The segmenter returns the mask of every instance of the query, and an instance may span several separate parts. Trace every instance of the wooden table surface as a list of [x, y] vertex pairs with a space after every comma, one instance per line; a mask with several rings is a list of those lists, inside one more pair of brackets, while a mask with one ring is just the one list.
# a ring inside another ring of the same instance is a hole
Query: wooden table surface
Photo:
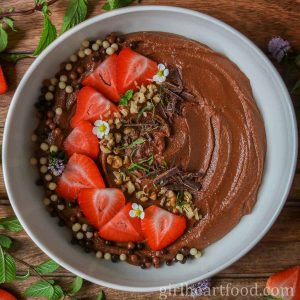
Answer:
[[[213, 279], [213, 287], [227, 286], [237, 288], [257, 286], [259, 291], [264, 287], [267, 277], [277, 271], [300, 263], [300, 165], [299, 160], [293, 185], [286, 204], [279, 217], [269, 232], [255, 248], [233, 265], [216, 275]], [[262, 49], [265, 50], [267, 41], [274, 35], [279, 35], [289, 40], [295, 49], [300, 50], [300, 0], [143, 0], [141, 5], [146, 4], [174, 5], [193, 9], [215, 17], [226, 22], [243, 33]], [[37, 13], [29, 16], [15, 18], [18, 32], [9, 34], [10, 39], [8, 52], [17, 53], [32, 53], [38, 42], [42, 26], [42, 17]], [[0, 96], [0, 141], [2, 140], [3, 130], [6, 116], [14, 91], [25, 72], [33, 61], [32, 57], [20, 61], [15, 65], [5, 63], [4, 68], [10, 87], [8, 94]], [[32, 264], [37, 264], [47, 259], [46, 255], [37, 247], [25, 233], [22, 232], [14, 235], [15, 240], [14, 255]], [[160, 293], [130, 293], [104, 288], [108, 299], [160, 299]], [[2, 168], [0, 168], [0, 217], [13, 215], [3, 181]], [[60, 0], [51, 7], [53, 22], [60, 26], [68, 0]], [[0, 7], [6, 7], [27, 8], [32, 6], [34, 0], [0, 0]], [[18, 295], [36, 278], [32, 278], [24, 282], [20, 281], [6, 286]], [[74, 276], [69, 272], [61, 268], [50, 277], [59, 278], [64, 285], [70, 282]], [[101, 7], [104, 1], [89, 0], [89, 17], [101, 13]], [[102, 288], [87, 282], [79, 296], [88, 296], [93, 295]], [[240, 299], [241, 297], [232, 295], [222, 297], [217, 292], [217, 296], [205, 297], [201, 299]], [[167, 298], [186, 299], [186, 296], [177, 295]], [[242, 299], [262, 299], [258, 296], [247, 296]], [[298, 98], [296, 109], [300, 107]], [[26, 105], [26, 98], [23, 103]]]

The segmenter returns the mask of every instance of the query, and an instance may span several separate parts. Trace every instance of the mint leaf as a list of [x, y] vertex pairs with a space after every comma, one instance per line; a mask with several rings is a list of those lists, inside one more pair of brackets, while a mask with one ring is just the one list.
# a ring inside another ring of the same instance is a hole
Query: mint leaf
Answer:
[[136, 0], [107, 0], [107, 1], [102, 7], [102, 9], [107, 11], [112, 10], [123, 7], [127, 6], [133, 3]]
[[29, 270], [23, 275], [16, 275], [16, 280], [18, 280], [22, 281], [28, 279], [30, 276], [30, 271]]
[[[40, 54], [44, 49], [56, 39], [57, 35], [56, 27], [53, 24], [50, 19], [48, 15], [48, 11], [44, 8], [43, 10], [44, 20], [44, 26], [42, 34], [38, 45], [33, 55], [36, 56]], [[46, 5], [43, 7], [48, 7]]]
[[16, 217], [6, 217], [8, 218], [4, 218], [0, 219], [0, 229], [5, 229], [9, 231], [16, 232], [22, 231], [23, 229], [21, 225]]
[[45, 274], [53, 272], [57, 270], [60, 266], [54, 261], [50, 259], [50, 260], [47, 261], [39, 265], [34, 268], [39, 274]]
[[82, 287], [83, 281], [83, 279], [81, 277], [77, 276], [74, 280], [70, 286], [68, 290], [68, 293], [71, 295], [73, 295], [79, 292]]
[[139, 138], [135, 140], [130, 144], [126, 146], [119, 148], [119, 149], [123, 150], [121, 149], [126, 149], [133, 148], [138, 145], [142, 144], [146, 141], [145, 140], [144, 138]]
[[8, 62], [12, 62], [15, 63], [20, 60], [24, 58], [26, 58], [30, 57], [29, 55], [25, 54], [16, 54], [12, 53], [14, 54], [0, 54], [0, 59], [2, 59]]
[[102, 291], [97, 295], [96, 300], [105, 300], [106, 299], [106, 295], [105, 295], [104, 291]]
[[41, 280], [34, 283], [29, 287], [25, 290], [24, 295], [30, 297], [45, 297], [49, 299], [54, 296], [54, 286], [53, 288], [54, 281], [51, 281]]
[[4, 247], [2, 248], [6, 248], [8, 249], [12, 246], [13, 242], [12, 239], [7, 236], [3, 235], [0, 235], [0, 246]]
[[1, 23], [0, 25], [0, 52], [4, 51], [7, 47], [8, 41], [8, 37], [7, 32], [3, 29], [3, 25]]
[[11, 29], [12, 31], [17, 32], [17, 31], [14, 27], [14, 20], [12, 18], [8, 17], [4, 17], [3, 20]]
[[85, 20], [87, 13], [87, 0], [70, 0], [69, 5], [66, 11], [63, 22], [61, 32], [63, 33], [69, 29], [75, 26]]
[[0, 247], [0, 283], [4, 283], [13, 281], [16, 277], [16, 267], [14, 259], [8, 254], [4, 252], [2, 247]]
[[120, 103], [119, 101], [119, 105], [122, 105], [127, 106], [130, 99], [132, 98], [133, 94], [134, 91], [132, 90], [128, 90], [121, 98]]
[[49, 300], [58, 300], [62, 299], [62, 298], [64, 295], [64, 293], [62, 289], [59, 285], [54, 285], [53, 287], [54, 291], [52, 297], [49, 298]]

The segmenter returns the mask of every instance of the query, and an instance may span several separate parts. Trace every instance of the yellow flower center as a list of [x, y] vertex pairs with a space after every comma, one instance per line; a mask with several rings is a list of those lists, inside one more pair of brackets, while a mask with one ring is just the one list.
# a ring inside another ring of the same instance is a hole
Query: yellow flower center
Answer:
[[135, 214], [137, 217], [141, 217], [140, 216], [142, 212], [142, 211], [138, 209], [135, 210]]
[[103, 123], [102, 125], [98, 126], [99, 131], [103, 133], [106, 131], [106, 127]]
[[163, 77], [164, 75], [164, 71], [163, 70], [159, 70], [157, 74], [159, 77]]

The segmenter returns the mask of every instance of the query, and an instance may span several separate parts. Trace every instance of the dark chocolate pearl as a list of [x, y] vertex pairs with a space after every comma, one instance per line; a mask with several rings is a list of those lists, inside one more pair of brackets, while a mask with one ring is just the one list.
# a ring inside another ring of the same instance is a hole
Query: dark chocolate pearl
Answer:
[[90, 253], [91, 251], [91, 249], [87, 247], [85, 247], [84, 250], [86, 253]]
[[117, 35], [116, 32], [113, 32], [107, 36], [106, 39], [110, 44], [111, 44], [115, 43]]
[[160, 255], [164, 255], [168, 253], [167, 249], [163, 249], [160, 251]]
[[42, 83], [43, 85], [43, 86], [47, 87], [51, 85], [51, 83], [49, 79], [45, 79], [45, 81], [44, 79]]
[[116, 39], [116, 42], [119, 43], [123, 43], [124, 42], [124, 38], [122, 36], [118, 36]]
[[181, 253], [185, 256], [189, 255], [189, 249], [186, 247], [182, 247], [181, 249]]
[[93, 232], [94, 228], [90, 225], [88, 225], [87, 228], [87, 232]]
[[146, 257], [144, 257], [142, 261], [144, 262], [142, 263], [145, 263], [150, 262], [150, 258]]
[[82, 239], [83, 240], [78, 240], [78, 244], [81, 246], [84, 246], [85, 245], [85, 241]]
[[171, 266], [172, 264], [172, 260], [167, 260], [166, 263], [167, 266]]
[[82, 84], [80, 83], [79, 83], [75, 85], [75, 89], [80, 90], [82, 88]]
[[36, 185], [41, 186], [43, 185], [43, 180], [44, 179], [40, 178], [36, 180]]
[[131, 255], [135, 252], [131, 249], [128, 249], [127, 252], [128, 255]]
[[41, 92], [42, 94], [46, 94], [48, 92], [48, 88], [44, 86], [44, 87], [41, 88]]
[[74, 206], [73, 202], [69, 201], [67, 203], [67, 207], [69, 208], [73, 208]]
[[146, 262], [145, 264], [146, 268], [150, 268], [152, 265], [152, 263], [150, 262]]
[[140, 250], [144, 249], [144, 244], [142, 243], [137, 243], [137, 245], [136, 245], [138, 250]]
[[56, 128], [54, 131], [55, 136], [56, 135], [60, 135], [62, 132], [60, 128]]
[[47, 113], [47, 117], [50, 119], [54, 117], [54, 112], [52, 111], [48, 111]]
[[58, 205], [65, 204], [65, 203], [64, 199], [60, 198], [59, 198], [57, 202]]
[[140, 265], [141, 269], [145, 269], [146, 267], [146, 265], [144, 264], [142, 264]]
[[70, 76], [71, 79], [74, 80], [78, 78], [78, 76], [76, 72], [72, 71], [69, 76]]
[[70, 219], [70, 220], [72, 223], [76, 222], [77, 218], [75, 216], [71, 216]]
[[106, 247], [107, 246], [111, 246], [112, 244], [112, 242], [107, 240], [105, 242]]
[[182, 261], [180, 261], [181, 264], [185, 264], [187, 259], [186, 258], [185, 256]]
[[76, 69], [77, 73], [82, 74], [84, 71], [84, 67], [82, 66], [78, 66]]
[[106, 55], [106, 49], [103, 48], [100, 53], [101, 53], [101, 55], [105, 57]]
[[160, 263], [160, 259], [158, 257], [154, 257], [153, 260], [153, 264], [156, 265]]
[[50, 213], [51, 217], [56, 217], [57, 216], [57, 212], [54, 210], [53, 209]]
[[63, 70], [65, 70], [66, 63], [61, 63], [60, 65], [60, 69]]
[[135, 244], [132, 242], [128, 242], [127, 247], [129, 249], [134, 249], [135, 248]]
[[115, 254], [112, 254], [111, 257], [111, 261], [114, 263], [118, 262], [119, 256]]
[[50, 118], [49, 120], [48, 118], [45, 123], [48, 127], [51, 122]]
[[138, 41], [132, 41], [131, 43], [130, 41], [129, 47], [133, 49], [137, 48], [138, 44]]
[[73, 236], [70, 242], [72, 244], [77, 244], [78, 240], [74, 237]]
[[99, 236], [98, 232], [95, 231], [94, 234], [94, 238], [99, 238]]
[[85, 243], [87, 247], [91, 247], [93, 243], [91, 242], [93, 241], [87, 240]]
[[100, 56], [96, 55], [94, 56], [92, 56], [91, 60], [94, 62], [96, 62], [100, 60], [101, 59]]
[[134, 263], [136, 263], [138, 260], [138, 256], [133, 254], [133, 255], [130, 256], [131, 261]]
[[59, 219], [58, 225], [61, 227], [65, 226], [65, 221], [63, 219]]

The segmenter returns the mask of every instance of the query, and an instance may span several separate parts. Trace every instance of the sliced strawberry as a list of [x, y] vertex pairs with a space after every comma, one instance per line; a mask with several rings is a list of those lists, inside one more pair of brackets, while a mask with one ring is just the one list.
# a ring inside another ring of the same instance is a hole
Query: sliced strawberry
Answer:
[[8, 87], [3, 71], [1, 65], [0, 66], [0, 95], [3, 94], [4, 94], [8, 91]]
[[76, 127], [80, 121], [84, 120], [92, 123], [99, 119], [106, 120], [110, 118], [110, 114], [118, 111], [118, 108], [110, 101], [101, 94], [94, 89], [90, 87], [84, 87], [77, 93], [77, 102], [76, 111], [74, 115], [71, 120], [71, 124], [72, 128]]
[[296, 266], [277, 273], [271, 276], [267, 281], [266, 287], [268, 294], [276, 298], [286, 300], [300, 300], [300, 266]]
[[16, 300], [18, 299], [11, 294], [5, 290], [4, 289], [0, 289], [0, 299], [3, 300]]
[[97, 189], [93, 188], [94, 189], [86, 189], [81, 191], [78, 197], [79, 206], [84, 214], [91, 224], [98, 228], [100, 228], [115, 216], [124, 206], [126, 201], [123, 193], [121, 190], [114, 188]]
[[66, 152], [70, 157], [74, 153], [83, 154], [95, 159], [99, 156], [99, 142], [98, 138], [92, 133], [93, 127], [89, 122], [85, 121], [81, 121], [71, 132], [67, 137], [64, 142], [63, 146]]
[[107, 58], [90, 74], [82, 81], [83, 85], [87, 85], [92, 87], [96, 89], [111, 100], [118, 102], [120, 100], [120, 96], [117, 88], [117, 84], [116, 80], [117, 76], [117, 55], [113, 54]]
[[105, 186], [103, 179], [94, 161], [90, 158], [84, 155], [80, 154], [74, 153], [69, 160], [64, 171], [57, 184], [56, 193], [61, 197], [67, 200], [71, 201], [77, 199], [79, 193], [82, 189], [91, 188], [104, 188]]
[[121, 210], [107, 223], [100, 229], [99, 234], [103, 239], [120, 242], [140, 241], [144, 239], [141, 228], [141, 224], [140, 219], [136, 217], [132, 218], [129, 213], [132, 208], [132, 204], [127, 202], [127, 205]]
[[142, 222], [142, 229], [145, 236], [148, 244], [151, 249], [156, 250], [160, 250], [167, 246], [173, 242], [182, 235], [186, 227], [186, 220], [183, 216], [179, 216], [169, 212], [157, 206], [153, 205], [145, 209], [145, 216]]
[[150, 83], [153, 77], [157, 71], [157, 63], [138, 53], [134, 51], [129, 48], [124, 48], [120, 53], [118, 57], [117, 80], [117, 84], [120, 94], [124, 94], [127, 90], [131, 89], [135, 89], [135, 81], [140, 85], [144, 83]]

